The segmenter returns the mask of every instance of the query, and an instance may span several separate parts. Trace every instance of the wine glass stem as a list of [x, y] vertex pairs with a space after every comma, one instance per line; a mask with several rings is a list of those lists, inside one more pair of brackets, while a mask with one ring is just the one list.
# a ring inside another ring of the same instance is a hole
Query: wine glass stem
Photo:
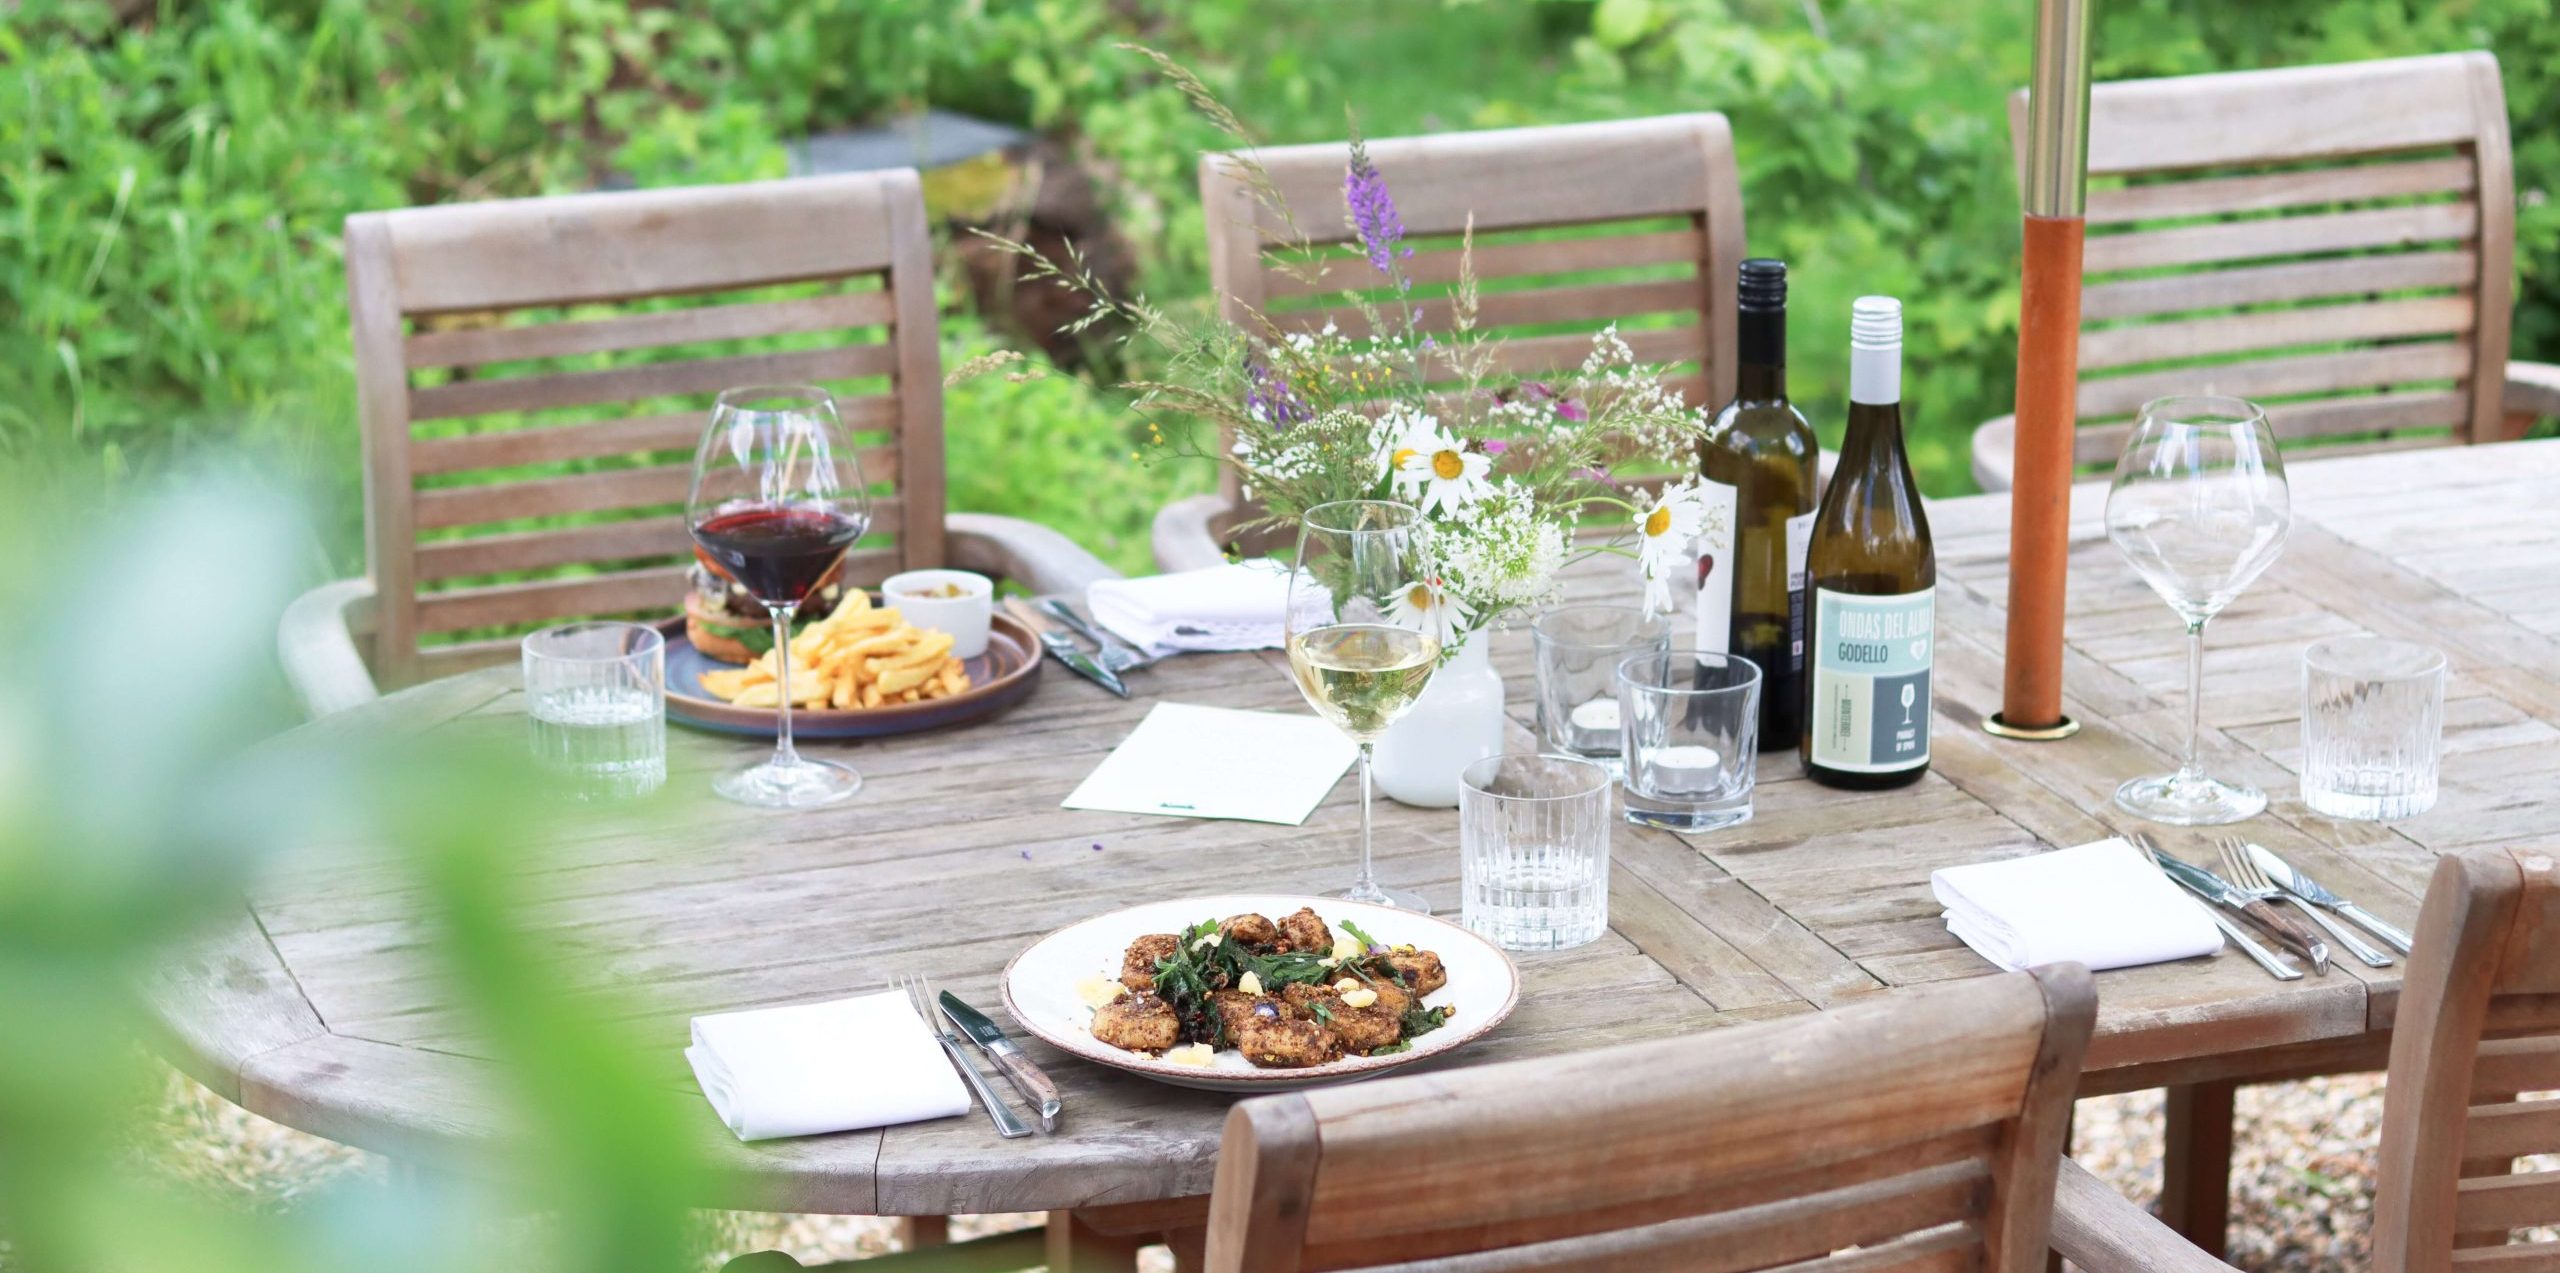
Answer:
[[1360, 793], [1360, 855], [1358, 875], [1355, 888], [1364, 895], [1375, 889], [1372, 861], [1372, 743], [1361, 742], [1358, 751], [1358, 762]]
[[2179, 776], [2183, 779], [2199, 778], [2203, 775], [2198, 760], [2201, 719], [2201, 706], [2203, 667], [2203, 620], [2192, 620], [2188, 625], [2188, 725]]
[[779, 699], [777, 715], [777, 745], [772, 764], [779, 766], [793, 766], [799, 763], [793, 739], [793, 703], [791, 682], [790, 629], [796, 605], [768, 605], [774, 627], [774, 648], [777, 688]]

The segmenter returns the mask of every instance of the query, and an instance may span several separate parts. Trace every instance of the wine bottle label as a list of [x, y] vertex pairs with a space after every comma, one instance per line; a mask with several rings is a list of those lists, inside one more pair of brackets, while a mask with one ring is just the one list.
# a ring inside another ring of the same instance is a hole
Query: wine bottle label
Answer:
[[1702, 479], [1698, 488], [1704, 512], [1703, 531], [1696, 544], [1695, 566], [1698, 595], [1695, 647], [1699, 652], [1729, 653], [1733, 603], [1738, 566], [1736, 544], [1738, 493], [1736, 486]]
[[1810, 704], [1811, 758], [1814, 763], [1845, 772], [1876, 773], [1905, 771], [1928, 762], [1934, 627], [1934, 588], [1890, 596], [1855, 595], [1818, 587], [1812, 589], [1815, 637]]
[[1815, 516], [1812, 510], [1788, 520], [1786, 525], [1787, 585], [1789, 602], [1788, 635], [1790, 646], [1788, 672], [1800, 672], [1803, 662], [1807, 614], [1807, 599], [1805, 593], [1807, 582], [1806, 564]]

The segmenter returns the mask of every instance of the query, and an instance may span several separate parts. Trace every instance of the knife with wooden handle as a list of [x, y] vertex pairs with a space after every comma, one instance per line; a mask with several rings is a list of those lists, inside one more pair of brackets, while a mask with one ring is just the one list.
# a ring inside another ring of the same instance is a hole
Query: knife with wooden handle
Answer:
[[2331, 961], [2328, 946], [2264, 901], [2249, 896], [2210, 871], [2155, 850], [2152, 854], [2164, 871], [2192, 886], [2206, 897], [2257, 922], [2262, 929], [2288, 949], [2311, 962], [2315, 973], [2325, 974]]
[[2239, 904], [2238, 909], [2253, 920], [2288, 949], [2313, 963], [2315, 972], [2325, 973], [2330, 962], [2330, 953], [2325, 942], [2298, 921], [2278, 910], [2268, 901], [2254, 898]]
[[940, 1011], [989, 1057], [1023, 1097], [1037, 1108], [1041, 1132], [1053, 1132], [1063, 1102], [1054, 1082], [986, 1016], [947, 990], [939, 995]]
[[1050, 655], [1076, 672], [1121, 698], [1127, 698], [1130, 694], [1119, 676], [1101, 663], [1095, 656], [1086, 652], [1052, 621], [1019, 597], [1011, 597], [1004, 602], [1007, 612], [1033, 632]]

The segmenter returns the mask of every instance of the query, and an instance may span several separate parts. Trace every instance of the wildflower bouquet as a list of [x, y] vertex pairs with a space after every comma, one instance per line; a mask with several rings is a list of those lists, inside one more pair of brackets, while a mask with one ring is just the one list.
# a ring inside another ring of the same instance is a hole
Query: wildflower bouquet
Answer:
[[[1095, 305], [1079, 327], [1113, 316], [1160, 347], [1159, 372], [1129, 384], [1157, 442], [1230, 463], [1263, 514], [1242, 531], [1293, 523], [1310, 507], [1339, 500], [1380, 499], [1409, 503], [1423, 515], [1425, 572], [1392, 603], [1395, 620], [1435, 634], [1446, 652], [1503, 612], [1551, 597], [1582, 522], [1618, 518], [1634, 538], [1583, 549], [1633, 555], [1646, 582], [1647, 609], [1664, 610], [1705, 515], [1692, 476], [1651, 495], [1624, 493], [1609, 476], [1614, 468], [1644, 462], [1688, 474], [1704, 417], [1637, 360], [1613, 327], [1594, 335], [1589, 355], [1571, 372], [1544, 379], [1497, 376], [1497, 342], [1478, 330], [1471, 220], [1445, 327], [1426, 327], [1405, 263], [1413, 255], [1386, 179], [1355, 135], [1344, 177], [1344, 216], [1373, 276], [1343, 296], [1364, 319], [1357, 337], [1329, 322], [1319, 330], [1293, 330], [1270, 315], [1250, 315], [1243, 324], [1179, 315], [1108, 294], [1077, 261], [1061, 265], [1015, 243], [1037, 273], [1084, 291]], [[1209, 118], [1241, 143], [1229, 161], [1286, 229], [1287, 241], [1272, 252], [1283, 271], [1312, 281], [1322, 261], [1260, 167], [1240, 124], [1186, 69], [1143, 48]]]

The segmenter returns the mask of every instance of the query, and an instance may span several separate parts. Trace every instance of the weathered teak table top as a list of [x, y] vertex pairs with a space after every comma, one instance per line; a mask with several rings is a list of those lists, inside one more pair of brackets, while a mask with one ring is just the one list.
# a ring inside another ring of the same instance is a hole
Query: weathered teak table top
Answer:
[[[816, 744], [859, 765], [868, 784], [854, 801], [822, 811], [760, 816], [708, 798], [707, 777], [759, 745], [671, 729], [671, 791], [639, 828], [586, 827], [527, 856], [540, 922], [587, 959], [584, 974], [641, 1000], [664, 1051], [670, 1098], [691, 1106], [714, 1158], [745, 1170], [716, 1205], [899, 1214], [1049, 1209], [1205, 1192], [1227, 1097], [1164, 1088], [1040, 1050], [1068, 1097], [1058, 1136], [1001, 1143], [980, 1115], [872, 1132], [740, 1147], [692, 1091], [679, 1056], [689, 1014], [869, 991], [900, 971], [921, 971], [991, 1009], [1000, 966], [1040, 932], [1138, 900], [1237, 887], [1321, 891], [1348, 878], [1355, 815], [1350, 781], [1301, 829], [1061, 810], [1060, 800], [1157, 699], [1304, 711], [1276, 653], [1181, 657], [1132, 678], [1141, 696], [1123, 703], [1054, 667], [1030, 701], [982, 727], [869, 745]], [[1977, 729], [1998, 698], [2007, 497], [1933, 504], [1941, 574], [1936, 769], [1916, 788], [1864, 796], [1820, 789], [1798, 777], [1791, 752], [1765, 758], [1753, 822], [1693, 840], [1621, 826], [1614, 840], [1611, 931], [1594, 946], [1521, 960], [1527, 985], [1517, 1015], [1458, 1063], [1528, 1056], [1767, 1018], [1989, 969], [1946, 934], [1925, 886], [1932, 868], [2085, 842], [2127, 823], [2108, 803], [2118, 781], [2168, 764], [2184, 719], [2181, 629], [2099, 533], [2102, 486], [2076, 491], [2068, 685], [2084, 733], [2063, 744], [2005, 743]], [[2247, 830], [2393, 921], [2409, 924], [2435, 853], [2560, 834], [2560, 441], [2298, 462], [2292, 470], [2297, 520], [2284, 556], [2208, 633], [2210, 763], [2267, 787], [2275, 805]], [[416, 948], [422, 926], [398, 875], [342, 866], [278, 873], [231, 932], [170, 969], [156, 994], [182, 1063], [249, 1109], [337, 1140], [415, 1154], [494, 1125], [489, 1067]], [[2280, 985], [2229, 951], [2209, 960], [2103, 974], [2090, 1092], [2367, 1059], [2393, 1005], [2396, 972], [2342, 963], [2330, 977]], [[2299, 652], [2311, 639], [2360, 631], [2419, 638], [2451, 656], [2443, 794], [2435, 811], [2397, 826], [2328, 822], [2294, 799]], [[511, 740], [523, 726], [511, 669], [425, 685], [314, 727], [325, 731], [441, 728]], [[1456, 817], [1381, 804], [1381, 874], [1455, 909]], [[1515, 632], [1496, 646], [1518, 720], [1529, 715], [1527, 641]], [[1632, 590], [1613, 561], [1574, 586], [1592, 595]], [[2163, 841], [2201, 861], [2205, 837], [2169, 831]]]

